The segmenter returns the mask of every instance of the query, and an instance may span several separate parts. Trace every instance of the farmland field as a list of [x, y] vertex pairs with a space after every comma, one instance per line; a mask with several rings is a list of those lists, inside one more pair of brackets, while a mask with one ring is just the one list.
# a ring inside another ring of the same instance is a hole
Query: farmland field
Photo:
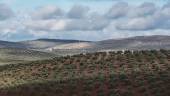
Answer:
[[58, 57], [51, 60], [38, 61], [27, 64], [23, 64], [7, 65], [0, 67], [0, 96], [169, 96], [170, 94], [170, 51], [164, 50], [156, 51], [135, 51], [133, 52], [129, 51], [121, 52], [123, 51], [113, 52], [106, 52], [90, 53], [71, 56], [62, 57]]

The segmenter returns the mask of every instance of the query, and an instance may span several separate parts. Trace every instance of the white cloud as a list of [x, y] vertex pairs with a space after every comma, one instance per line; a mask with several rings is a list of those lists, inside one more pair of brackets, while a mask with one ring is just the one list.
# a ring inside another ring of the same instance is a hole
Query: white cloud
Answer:
[[63, 16], [64, 15], [64, 11], [59, 8], [60, 7], [54, 6], [42, 6], [44, 7], [39, 7], [37, 10], [32, 13], [32, 18], [35, 19], [55, 19]]
[[146, 3], [144, 3], [139, 6], [131, 6], [131, 7], [127, 15], [129, 15], [127, 16], [133, 18], [136, 17], [144, 17], [150, 15], [152, 15], [156, 12], [157, 8], [154, 3], [144, 2]]
[[[170, 28], [170, 6], [166, 5], [166, 8], [164, 5], [162, 8], [158, 8], [154, 7], [156, 5], [149, 3], [145, 3], [143, 4], [139, 7], [138, 7], [137, 11], [135, 11], [131, 10], [131, 13], [128, 14], [127, 19], [126, 19], [122, 22], [116, 21], [118, 22], [116, 27], [117, 27], [118, 30], [128, 30], [135, 31], [139, 30], [137, 31], [149, 30], [149, 31], [157, 29], [165, 29], [169, 30]], [[143, 8], [141, 9], [140, 7], [142, 6]]]
[[0, 20], [5, 20], [10, 18], [14, 16], [14, 13], [10, 7], [5, 4], [0, 4]]
[[83, 18], [87, 16], [90, 9], [88, 8], [90, 7], [79, 5], [74, 5], [70, 10], [68, 13], [68, 17], [71, 18]]
[[56, 6], [51, 6], [51, 5], [40, 7], [32, 12], [31, 13], [21, 14], [24, 16], [25, 14], [27, 18], [24, 19], [19, 22], [17, 20], [18, 18], [21, 19], [18, 13], [15, 19], [10, 19], [14, 14], [10, 7], [5, 6], [7, 5], [0, 6], [0, 32], [0, 37], [5, 37], [5, 36], [9, 38], [15, 36], [19, 34], [24, 34], [24, 36], [43, 37], [53, 37], [58, 36], [78, 39], [78, 38], [83, 36], [83, 39], [97, 40], [101, 39], [114, 38], [126, 37], [144, 35], [164, 35], [169, 34], [170, 26], [170, 4], [167, 4], [162, 7], [159, 7], [152, 3], [144, 3], [140, 5], [136, 6], [128, 4], [129, 3], [120, 2], [115, 4], [104, 14], [97, 12], [93, 12], [93, 10], [88, 7], [80, 5], [76, 5], [70, 8], [68, 12]]
[[143, 30], [149, 30], [154, 29], [156, 25], [155, 24], [155, 20], [151, 17], [137, 17], [139, 18], [134, 18], [126, 21], [126, 22], [121, 23], [117, 23], [116, 28], [119, 30], [133, 30], [135, 31], [140, 30], [138, 31]]
[[128, 3], [122, 2], [118, 2], [120, 3], [116, 3], [116, 4], [111, 7], [113, 8], [110, 8], [110, 9], [106, 14], [107, 17], [115, 19], [126, 16], [127, 12], [128, 14], [129, 8]]
[[104, 29], [109, 23], [109, 21], [105, 19], [81, 19], [75, 20], [76, 19], [72, 20], [69, 22], [68, 23], [66, 27], [66, 30], [69, 31], [69, 30], [72, 31], [91, 31], [89, 30], [94, 31], [98, 31], [96, 30], [100, 31]]
[[66, 24], [68, 21], [64, 19], [65, 20], [59, 20], [51, 19], [49, 20], [31, 20], [26, 22], [25, 25], [25, 26], [27, 30], [38, 31], [60, 31], [65, 29], [66, 25]]

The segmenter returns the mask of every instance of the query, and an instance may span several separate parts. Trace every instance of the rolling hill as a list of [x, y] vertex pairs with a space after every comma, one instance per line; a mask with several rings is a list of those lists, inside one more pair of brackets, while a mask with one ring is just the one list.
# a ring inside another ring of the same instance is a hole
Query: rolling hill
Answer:
[[130, 52], [132, 51], [127, 51], [123, 53], [121, 51], [117, 52], [104, 52], [83, 54], [71, 56], [61, 57], [56, 58], [49, 60], [38, 61], [29, 63], [21, 64], [10, 65], [0, 66], [0, 96], [169, 96], [170, 92], [170, 51], [166, 50], [155, 51], [138, 51]]
[[12, 42], [4, 41], [0, 41], [0, 48], [25, 48], [27, 47], [23, 45], [16, 42]]
[[[30, 41], [14, 42], [0, 41], [0, 47], [0, 96], [67, 96], [132, 96], [169, 96], [170, 82], [170, 50], [157, 50], [160, 49], [170, 49], [170, 36], [160, 36], [141, 36], [129, 38], [119, 39], [116, 40], [114, 39], [93, 42], [72, 40], [44, 39], [39, 39]], [[134, 51], [118, 51], [121, 50], [126, 50], [126, 49]], [[97, 51], [101, 51], [103, 50], [107, 52], [95, 52]], [[107, 51], [109, 50], [118, 50], [116, 51]]]
[[[6, 57], [2, 56], [7, 59], [9, 55], [9, 59], [5, 60], [1, 57], [0, 59], [2, 63], [12, 60], [10, 58], [12, 58], [16, 57], [16, 60], [22, 60], [24, 56], [24, 58], [28, 59], [29, 62], [30, 60], [30, 58], [34, 58], [34, 57], [38, 58], [42, 58], [41, 60], [45, 58], [45, 59], [51, 56], [48, 55], [51, 54], [55, 55], [56, 56], [60, 56], [73, 55], [83, 53], [87, 53], [102, 51], [109, 51], [128, 50], [153, 50], [166, 49], [170, 49], [170, 36], [153, 35], [155, 36], [140, 36], [128, 38], [118, 39], [112, 39], [100, 41], [94, 41], [96, 42], [90, 41], [86, 41], [72, 40], [52, 39], [41, 39], [25, 41], [17, 42], [0, 41], [0, 47], [3, 53], [0, 53], [1, 55], [3, 54], [5, 54]], [[12, 50], [13, 52], [13, 53], [21, 51], [20, 54], [9, 54], [9, 48], [11, 52]], [[23, 53], [21, 52], [24, 50], [31, 54]], [[37, 54], [31, 55], [29, 55], [34, 53], [38, 53]], [[40, 60], [38, 59], [31, 59], [34, 60]], [[48, 54], [46, 56], [42, 54]], [[40, 55], [39, 53], [43, 52]], [[7, 47], [7, 50], [3, 50], [6, 49]]]
[[26, 62], [30, 61], [41, 60], [53, 58], [57, 56], [58, 55], [55, 55], [51, 53], [42, 52], [38, 51], [25, 49], [13, 48], [0, 48], [0, 65], [9, 64], [13, 64]]
[[96, 42], [96, 46], [95, 48], [109, 49], [113, 49], [117, 50], [121, 49], [122, 51], [122, 49], [137, 50], [143, 50], [158, 49], [170, 49], [170, 36], [163, 36], [159, 35], [155, 35], [153, 36], [140, 36], [128, 38], [121, 39], [117, 40], [113, 39], [107, 40]]
[[25, 41], [15, 42], [0, 41], [0, 48], [22, 48], [36, 50], [41, 51], [56, 50], [67, 49], [74, 50], [78, 49], [95, 50], [110, 50], [108, 49], [115, 50], [127, 50], [125, 49], [132, 50], [142, 50], [159, 49], [170, 49], [170, 36], [154, 35], [152, 36], [140, 36], [128, 38], [116, 39], [112, 39], [100, 41], [83, 41], [75, 40], [49, 39], [41, 39]]
[[13, 64], [25, 62], [29, 61], [42, 60], [51, 58], [63, 55], [66, 52], [64, 51], [59, 52], [61, 53], [56, 52], [54, 53], [47, 50], [45, 49], [50, 48], [56, 46], [60, 46], [60, 45], [72, 43], [79, 42], [88, 42], [86, 41], [70, 40], [53, 39], [39, 39], [35, 40], [26, 41], [16, 42], [12, 42], [4, 41], [0, 41], [0, 65], [9, 64]]
[[16, 42], [18, 43], [25, 46], [30, 49], [43, 50], [57, 46], [63, 45], [66, 44], [74, 43], [83, 42], [88, 42], [88, 41], [74, 40], [66, 40], [62, 39], [64, 40], [60, 39], [39, 39], [35, 40], [31, 40], [27, 41]]
[[54, 47], [47, 48], [47, 50], [57, 50], [61, 49], [60, 50], [64, 49], [75, 50], [79, 49], [79, 50], [83, 49], [88, 51], [89, 50], [93, 50], [97, 51], [104, 50], [149, 50], [156, 49], [154, 50], [165, 49], [170, 49], [170, 36], [163, 36], [159, 35], [156, 35], [152, 36], [140, 36], [128, 38], [118, 39], [113, 39], [100, 41], [92, 42], [84, 42], [78, 43], [78, 42], [66, 44], [62, 44]]

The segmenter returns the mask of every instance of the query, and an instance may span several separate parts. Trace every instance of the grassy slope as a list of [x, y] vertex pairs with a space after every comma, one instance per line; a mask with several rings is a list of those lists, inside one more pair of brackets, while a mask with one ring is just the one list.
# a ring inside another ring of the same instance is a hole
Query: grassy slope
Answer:
[[32, 61], [39, 60], [48, 59], [54, 57], [55, 55], [48, 53], [36, 51], [24, 49], [20, 49], [8, 48], [0, 48], [0, 65], [7, 64], [24, 63], [22, 62]]
[[125, 54], [111, 52], [109, 53], [96, 53], [83, 55], [79, 55], [64, 57], [56, 58], [52, 60], [39, 61], [28, 64], [8, 65], [0, 67], [0, 96], [169, 96], [170, 92], [169, 93], [170, 83], [170, 51], [144, 51], [142, 52], [136, 52], [133, 54], [128, 52]]
[[26, 48], [37, 49], [44, 49], [51, 48], [56, 46], [60, 46], [60, 45], [73, 43], [82, 42], [89, 42], [87, 41], [72, 40], [69, 40], [55, 39], [36, 39], [38, 40], [33, 40], [27, 41], [17, 42], [24, 45], [28, 47]]

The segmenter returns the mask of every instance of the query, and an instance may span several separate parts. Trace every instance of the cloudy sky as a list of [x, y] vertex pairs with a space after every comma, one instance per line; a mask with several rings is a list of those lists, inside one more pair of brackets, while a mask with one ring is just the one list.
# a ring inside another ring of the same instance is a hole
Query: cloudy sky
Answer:
[[170, 2], [167, 0], [107, 0], [0, 0], [0, 40], [17, 41], [24, 40], [28, 40], [40, 38], [47, 38], [68, 39], [97, 40], [123, 38], [135, 36], [152, 35], [170, 35]]

